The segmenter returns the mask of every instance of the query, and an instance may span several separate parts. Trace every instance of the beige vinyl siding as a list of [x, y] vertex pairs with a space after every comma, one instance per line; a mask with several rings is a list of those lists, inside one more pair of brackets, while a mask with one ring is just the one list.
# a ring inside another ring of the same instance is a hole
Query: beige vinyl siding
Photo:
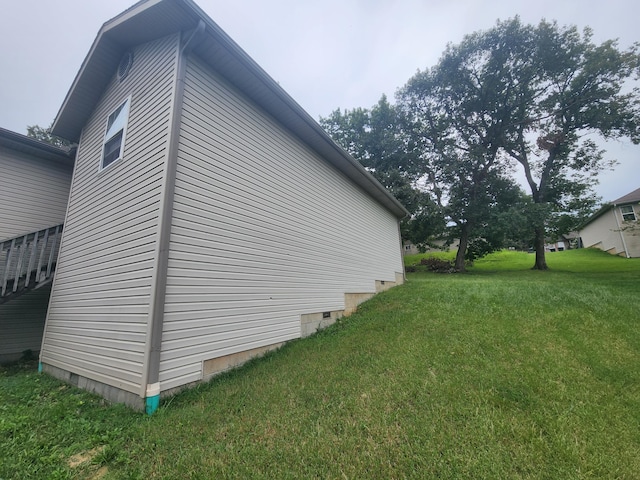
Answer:
[[[140, 393], [156, 244], [159, 225], [159, 211], [164, 175], [175, 81], [175, 70], [178, 36], [174, 35], [138, 47], [134, 51], [134, 62], [128, 76], [121, 83], [114, 77], [82, 133], [60, 255], [45, 332], [41, 361], [45, 363], [133, 393]], [[100, 172], [100, 166], [107, 116], [130, 95], [131, 101], [123, 158]]]
[[0, 305], [0, 361], [10, 361], [19, 359], [24, 351], [29, 350], [35, 353], [40, 350], [44, 325], [51, 288], [51, 283], [26, 293], [6, 303]]
[[395, 273], [403, 270], [396, 218], [368, 195], [236, 91], [193, 56], [188, 63], [175, 192], [160, 371], [161, 389], [165, 390], [200, 379], [202, 361], [296, 338], [301, 335], [300, 314], [344, 309], [344, 293], [375, 292], [375, 280], [395, 281]]
[[640, 257], [640, 238], [632, 228], [634, 223], [640, 222], [640, 208], [637, 204], [633, 204], [632, 207], [636, 216], [636, 222], [625, 222], [620, 205], [610, 207], [609, 210], [598, 217], [580, 230], [580, 237], [585, 248], [598, 248], [613, 254], [631, 257]]
[[[595, 247], [613, 254], [618, 254], [624, 251], [624, 247], [616, 219], [616, 214], [615, 209], [611, 209], [596, 219], [581, 230], [580, 235], [584, 246], [588, 248]], [[621, 216], [618, 214], [620, 220]]]
[[72, 174], [72, 167], [53, 161], [40, 158], [0, 146], [0, 214], [0, 241], [36, 231], [63, 223], [68, 200]]
[[623, 216], [622, 205], [615, 206], [615, 211], [621, 228], [617, 230], [621, 230], [624, 237], [624, 245], [626, 248], [625, 252], [626, 256], [634, 258], [640, 257], [640, 235], [638, 234], [638, 230], [640, 223], [640, 203], [636, 203], [629, 205], [625, 205], [628, 207], [630, 206], [635, 215], [635, 221], [625, 221]]

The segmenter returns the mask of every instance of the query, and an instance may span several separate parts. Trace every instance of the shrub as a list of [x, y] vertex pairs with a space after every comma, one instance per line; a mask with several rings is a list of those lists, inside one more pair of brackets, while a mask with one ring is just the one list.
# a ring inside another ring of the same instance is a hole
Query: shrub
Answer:
[[428, 257], [421, 260], [420, 264], [426, 266], [428, 270], [439, 273], [454, 273], [455, 271], [454, 265], [453, 261], [432, 257]]

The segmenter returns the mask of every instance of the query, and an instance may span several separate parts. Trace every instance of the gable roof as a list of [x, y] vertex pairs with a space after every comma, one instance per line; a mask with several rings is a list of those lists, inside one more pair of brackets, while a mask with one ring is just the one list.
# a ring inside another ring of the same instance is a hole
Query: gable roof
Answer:
[[585, 227], [604, 214], [610, 210], [617, 206], [638, 202], [640, 202], [640, 188], [635, 190], [611, 202], [606, 203], [586, 220], [583, 224], [579, 226], [579, 231]]
[[358, 162], [337, 145], [312, 117], [307, 113], [251, 58], [211, 19], [191, 0], [142, 0], [121, 14], [105, 23], [100, 30], [71, 87], [53, 124], [52, 133], [77, 143], [82, 129], [114, 73], [123, 54], [132, 47], [179, 31], [194, 30], [200, 21], [204, 21], [205, 31], [203, 39], [191, 50], [293, 133], [382, 204], [397, 217], [401, 218], [408, 214], [407, 210]]
[[637, 189], [611, 202], [614, 206], [616, 205], [620, 205], [628, 203], [640, 202], [640, 188]]
[[47, 160], [49, 160], [64, 164], [68, 166], [73, 166], [74, 160], [72, 150], [63, 149], [55, 146], [15, 132], [0, 127], [0, 146], [41, 158]]

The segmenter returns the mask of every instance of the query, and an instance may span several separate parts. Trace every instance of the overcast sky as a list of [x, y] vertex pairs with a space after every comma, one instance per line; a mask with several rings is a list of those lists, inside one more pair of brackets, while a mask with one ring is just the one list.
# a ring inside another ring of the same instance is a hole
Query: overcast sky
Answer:
[[[384, 92], [389, 98], [418, 70], [434, 65], [448, 42], [458, 43], [465, 34], [492, 27], [498, 18], [505, 19], [518, 15], [527, 23], [538, 23], [542, 18], [593, 29], [596, 42], [616, 37], [623, 47], [640, 40], [639, 26], [640, 2], [633, 0], [325, 0], [196, 0], [200, 7], [217, 23], [313, 117], [326, 116], [336, 108], [372, 107]], [[134, 0], [0, 0], [0, 126], [25, 134], [27, 125], [49, 126], [54, 118], [81, 64], [102, 24], [132, 5]], [[621, 162], [614, 172], [603, 174], [598, 192], [607, 202], [640, 187], [640, 147], [622, 141], [607, 144], [608, 156]]]

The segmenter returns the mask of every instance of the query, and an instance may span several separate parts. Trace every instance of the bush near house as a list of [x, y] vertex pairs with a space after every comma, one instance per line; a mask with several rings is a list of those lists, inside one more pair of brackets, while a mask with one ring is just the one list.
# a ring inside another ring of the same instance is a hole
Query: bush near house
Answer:
[[356, 314], [309, 338], [290, 343], [282, 349], [201, 386], [165, 401], [154, 416], [146, 417], [34, 372], [34, 363], [0, 370], [0, 478], [564, 478], [636, 478], [640, 468], [640, 341], [638, 334], [640, 259], [624, 259], [596, 251], [578, 250], [548, 254], [551, 272], [531, 271], [531, 255], [517, 252], [498, 252], [476, 262], [468, 274], [440, 275], [423, 271], [410, 274], [408, 283], [383, 293], [362, 305]]
[[428, 257], [421, 259], [420, 264], [426, 266], [429, 271], [440, 273], [455, 273], [454, 261], [448, 260], [432, 257]]

